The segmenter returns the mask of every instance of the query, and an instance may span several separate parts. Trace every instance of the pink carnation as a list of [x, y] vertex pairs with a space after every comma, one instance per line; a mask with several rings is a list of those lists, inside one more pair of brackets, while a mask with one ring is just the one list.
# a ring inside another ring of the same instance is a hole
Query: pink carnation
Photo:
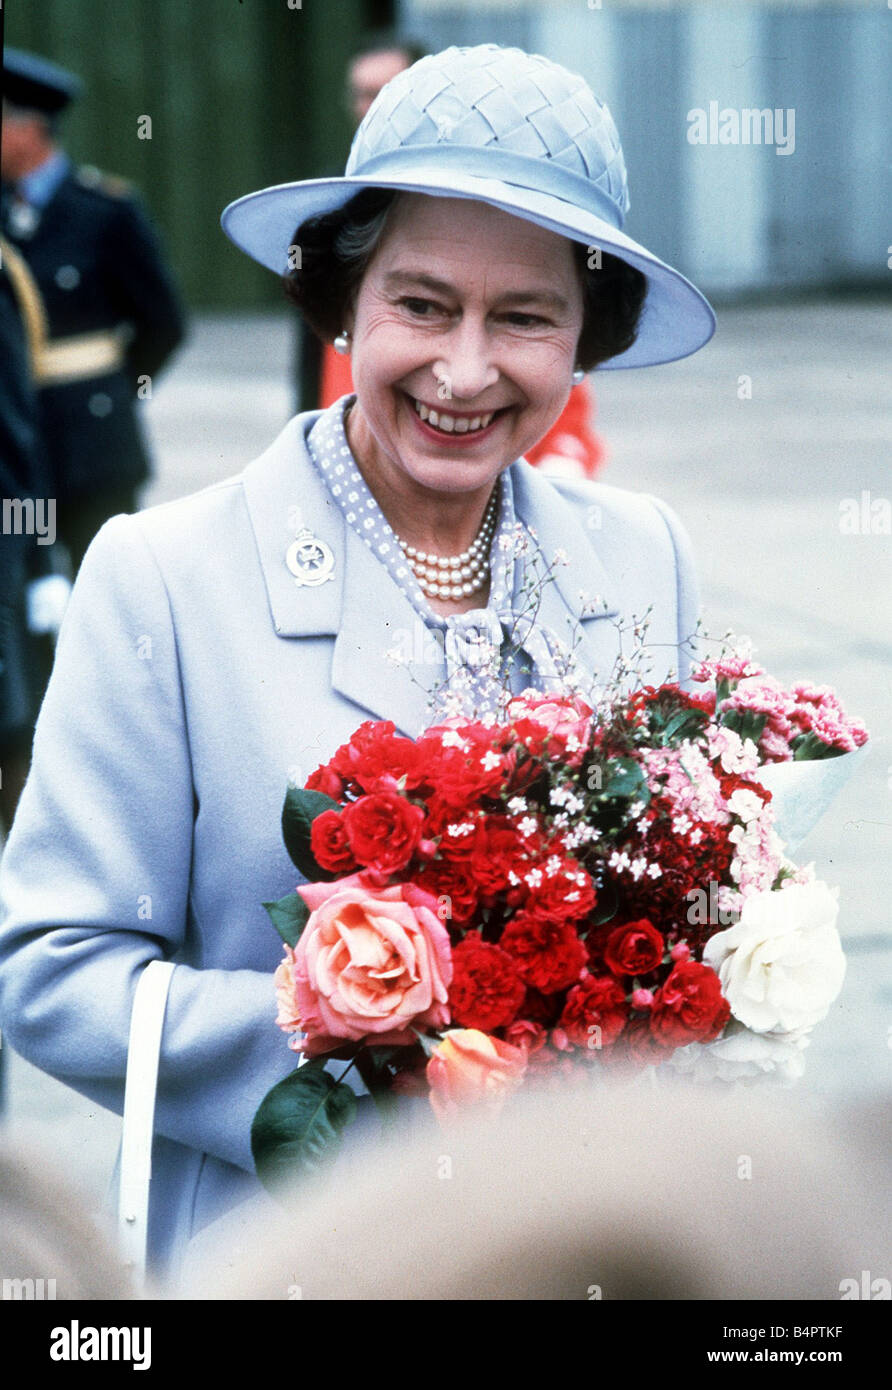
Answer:
[[746, 712], [765, 716], [765, 725], [760, 741], [760, 751], [763, 757], [776, 762], [790, 758], [789, 743], [796, 731], [789, 718], [793, 705], [790, 695], [774, 677], [761, 674], [742, 679], [721, 706], [721, 715], [730, 711]]
[[846, 715], [836, 695], [830, 687], [801, 683], [794, 686], [791, 693], [793, 707], [790, 714], [791, 720], [798, 730], [804, 733], [810, 732], [827, 746], [850, 752], [864, 744], [868, 737], [866, 727], [860, 719]]
[[764, 675], [764, 670], [744, 653], [732, 653], [725, 657], [701, 662], [692, 672], [692, 679], [702, 683], [717, 683], [722, 680], [736, 682], [745, 678]]

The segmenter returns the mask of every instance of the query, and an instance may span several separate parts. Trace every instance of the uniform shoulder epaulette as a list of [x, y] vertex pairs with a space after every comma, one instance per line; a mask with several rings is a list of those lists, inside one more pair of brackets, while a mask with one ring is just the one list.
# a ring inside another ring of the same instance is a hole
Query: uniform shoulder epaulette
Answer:
[[105, 173], [94, 166], [89, 165], [78, 168], [75, 175], [77, 181], [81, 186], [107, 195], [114, 198], [126, 198], [132, 196], [134, 191], [133, 186], [129, 181], [121, 177]]

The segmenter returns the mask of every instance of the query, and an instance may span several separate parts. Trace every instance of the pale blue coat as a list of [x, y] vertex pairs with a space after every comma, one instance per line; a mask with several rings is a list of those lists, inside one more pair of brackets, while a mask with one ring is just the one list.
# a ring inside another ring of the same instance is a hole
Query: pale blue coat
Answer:
[[[176, 960], [163, 1040], [149, 1236], [159, 1269], [180, 1256], [191, 1235], [258, 1188], [249, 1145], [250, 1121], [262, 1096], [296, 1064], [275, 1019], [272, 978], [282, 947], [260, 903], [285, 895], [299, 880], [280, 839], [280, 813], [289, 776], [300, 782], [367, 718], [391, 718], [402, 732], [416, 734], [426, 723], [426, 696], [405, 670], [383, 658], [394, 645], [416, 645], [417, 617], [386, 571], [344, 520], [309, 459], [304, 442], [317, 411], [294, 417], [270, 448], [240, 475], [189, 497], [106, 523], [88, 551], [64, 621], [53, 675], [36, 731], [33, 766], [0, 869], [0, 1025], [8, 1042], [23, 1056], [105, 1107], [121, 1112], [131, 1000], [140, 971], [155, 956]], [[559, 634], [581, 613], [585, 596], [606, 600], [606, 613], [582, 619], [583, 661], [606, 676], [617, 654], [616, 616], [650, 614], [657, 680], [678, 663], [678, 644], [693, 633], [696, 619], [695, 581], [684, 535], [672, 514], [654, 499], [601, 485], [552, 483], [521, 460], [512, 465], [516, 513], [535, 530], [546, 557], [563, 548], [571, 561], [544, 592], [540, 619]], [[298, 516], [335, 553], [334, 579], [317, 588], [299, 587], [283, 562]], [[439, 672], [423, 665], [414, 675], [430, 684]]]

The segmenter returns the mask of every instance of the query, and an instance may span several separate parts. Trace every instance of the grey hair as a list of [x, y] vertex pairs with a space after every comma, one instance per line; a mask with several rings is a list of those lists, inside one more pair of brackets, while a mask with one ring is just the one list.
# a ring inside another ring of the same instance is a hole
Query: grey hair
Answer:
[[361, 277], [378, 247], [391, 212], [399, 197], [397, 192], [387, 205], [363, 219], [348, 220], [338, 232], [334, 240], [334, 253], [354, 283]]

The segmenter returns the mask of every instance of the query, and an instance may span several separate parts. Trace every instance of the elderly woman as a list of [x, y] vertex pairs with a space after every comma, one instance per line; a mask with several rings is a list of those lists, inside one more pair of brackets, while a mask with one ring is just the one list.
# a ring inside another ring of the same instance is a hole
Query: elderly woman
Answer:
[[33, 766], [2, 866], [0, 1020], [10, 1043], [25, 1056], [104, 1106], [121, 1110], [132, 994], [146, 963], [162, 957], [175, 962], [161, 1049], [150, 1222], [155, 1267], [171, 1266], [193, 1234], [258, 1190], [249, 1143], [251, 1119], [262, 1096], [294, 1066], [274, 1022], [272, 976], [281, 948], [260, 904], [292, 889], [296, 875], [280, 839], [279, 818], [287, 780], [300, 782], [367, 718], [385, 718], [410, 735], [457, 706], [492, 710], [501, 689], [607, 677], [619, 653], [622, 625], [648, 611], [657, 678], [687, 666], [683, 647], [695, 628], [694, 581], [678, 522], [655, 500], [591, 484], [551, 484], [522, 459], [563, 410], [575, 373], [667, 361], [697, 350], [713, 332], [713, 313], [694, 287], [619, 230], [627, 200], [622, 154], [611, 118], [582, 80], [543, 58], [490, 46], [434, 54], [392, 80], [358, 129], [345, 178], [280, 186], [242, 198], [224, 213], [224, 228], [236, 243], [280, 274], [312, 326], [351, 355], [356, 396], [293, 419], [269, 449], [240, 475], [183, 500], [109, 522], [91, 546], [72, 598], [36, 737]]

